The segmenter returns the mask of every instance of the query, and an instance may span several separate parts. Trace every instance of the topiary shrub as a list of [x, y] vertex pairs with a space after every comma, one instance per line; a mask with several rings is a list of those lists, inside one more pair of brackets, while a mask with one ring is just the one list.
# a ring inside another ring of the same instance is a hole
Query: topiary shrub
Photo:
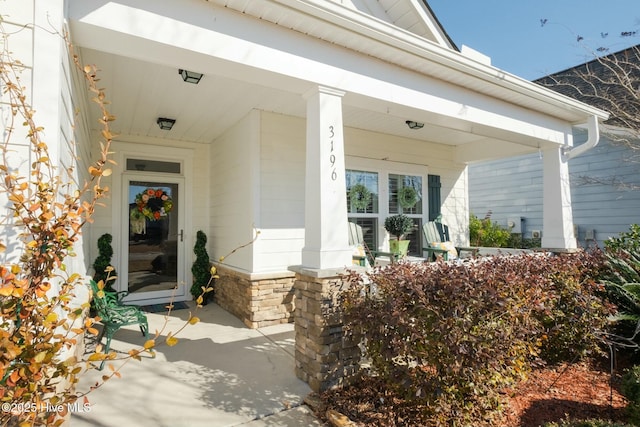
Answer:
[[404, 236], [408, 233], [413, 230], [414, 226], [413, 220], [409, 217], [403, 214], [399, 214], [390, 216], [385, 219], [384, 226], [387, 232], [389, 232], [392, 236], [396, 236], [397, 240], [402, 240]]
[[195, 300], [200, 296], [204, 297], [201, 304], [205, 305], [213, 299], [213, 291], [204, 292], [209, 288], [211, 277], [211, 270], [210, 259], [206, 249], [207, 238], [205, 233], [202, 231], [198, 231], [196, 235], [196, 242], [193, 249], [196, 257], [191, 269], [193, 276], [193, 282], [190, 291]]
[[[364, 277], [353, 274], [350, 278], [352, 286], [344, 295], [346, 327], [364, 338], [364, 345], [373, 370], [390, 390], [407, 397], [415, 408], [421, 408], [425, 425], [440, 426], [463, 425], [495, 425], [500, 415], [504, 388], [527, 376], [533, 365], [543, 362], [540, 357], [550, 353], [556, 360], [597, 351], [599, 333], [606, 325], [611, 308], [598, 298], [599, 289], [592, 277], [597, 274], [600, 262], [596, 255], [582, 252], [563, 256], [536, 254], [487, 258], [471, 263], [439, 263], [417, 264], [401, 263], [376, 270]], [[559, 346], [572, 346], [569, 352], [560, 351]]]
[[[113, 255], [113, 249], [111, 245], [112, 241], [112, 234], [106, 233], [99, 237], [97, 243], [99, 255], [95, 259], [93, 264], [94, 272], [93, 281], [98, 282], [102, 280], [105, 285], [105, 290], [113, 292], [115, 291], [112, 286], [117, 275], [115, 268], [111, 264], [111, 259]], [[108, 267], [110, 271], [107, 271]]]

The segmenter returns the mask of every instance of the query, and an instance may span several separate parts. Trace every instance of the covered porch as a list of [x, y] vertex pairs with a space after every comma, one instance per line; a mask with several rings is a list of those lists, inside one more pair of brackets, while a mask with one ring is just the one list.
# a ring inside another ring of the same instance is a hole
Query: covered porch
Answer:
[[[209, 253], [214, 261], [252, 240], [257, 229], [259, 239], [223, 260], [217, 292], [218, 302], [253, 328], [291, 321], [293, 276], [289, 268], [297, 265], [309, 271], [332, 271], [352, 264], [347, 238], [347, 220], [367, 218], [375, 232], [374, 245], [384, 249], [388, 240], [380, 221], [393, 212], [392, 180], [411, 176], [421, 179], [420, 210], [412, 213], [416, 221], [428, 221], [433, 205], [427, 192], [429, 176], [440, 177], [440, 211], [458, 244], [468, 245], [468, 191], [466, 165], [472, 162], [541, 151], [544, 163], [545, 248], [575, 249], [565, 151], [572, 147], [572, 126], [603, 118], [605, 114], [494, 68], [481, 57], [463, 56], [440, 38], [414, 34], [334, 2], [305, 1], [293, 2], [270, 1], [253, 2], [250, 8], [241, 1], [190, 1], [162, 0], [149, 5], [134, 1], [69, 1], [70, 34], [85, 62], [98, 64], [115, 116], [114, 131], [120, 134], [115, 147], [119, 165], [112, 178], [112, 204], [96, 218], [88, 243], [93, 248], [99, 235], [108, 232], [114, 235], [115, 263], [121, 278], [119, 285], [123, 290], [128, 286], [128, 217], [123, 212], [127, 182], [156, 182], [127, 162], [180, 162], [180, 171], [171, 182], [180, 187], [181, 222], [176, 231], [176, 268], [182, 288], [179, 299], [187, 299], [195, 231], [204, 230], [209, 237]], [[348, 174], [375, 174], [378, 191], [376, 212], [360, 212], [347, 205]], [[188, 70], [204, 74], [198, 85], [184, 82], [178, 70]], [[172, 130], [159, 129], [157, 118], [175, 119]], [[169, 297], [154, 293], [153, 301]], [[407, 120], [423, 126], [409, 128]], [[92, 128], [95, 116], [85, 122]]]

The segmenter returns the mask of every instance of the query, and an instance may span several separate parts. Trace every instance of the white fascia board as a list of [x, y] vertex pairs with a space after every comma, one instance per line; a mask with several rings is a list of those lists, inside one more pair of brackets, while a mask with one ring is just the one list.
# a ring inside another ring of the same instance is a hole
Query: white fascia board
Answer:
[[337, 25], [385, 44], [395, 49], [399, 49], [445, 66], [455, 71], [463, 73], [471, 77], [483, 80], [489, 85], [497, 85], [543, 102], [566, 107], [587, 117], [595, 115], [600, 119], [605, 120], [609, 117], [608, 113], [508, 73], [495, 67], [465, 57], [458, 52], [446, 48], [412, 33], [353, 9], [346, 8], [334, 2], [323, 0], [263, 0], [285, 5], [290, 8], [303, 12], [332, 24]]
[[[181, 21], [179, 11], [159, 14], [118, 3], [96, 0], [83, 0], [71, 18], [72, 37], [84, 46], [155, 62], [165, 59], [167, 65], [179, 63], [189, 68], [196, 61], [202, 61], [194, 69], [212, 69], [231, 78], [255, 81], [291, 92], [304, 93], [314, 85], [322, 85], [346, 91], [345, 102], [384, 113], [395, 107], [398, 111], [390, 112], [401, 117], [417, 110], [433, 113], [435, 123], [445, 117], [459, 121], [455, 123], [438, 123], [446, 127], [458, 127], [490, 136], [498, 127], [514, 135], [520, 135], [561, 144], [567, 122], [541, 111], [537, 112], [463, 87], [401, 68], [393, 64], [364, 57], [358, 58], [350, 51], [301, 35], [299, 40], [292, 38], [290, 30], [262, 21], [256, 21], [250, 28], [250, 37], [240, 37], [247, 32], [246, 17], [229, 9], [212, 9], [204, 2], [200, 3], [199, 18], [207, 12], [211, 20], [208, 27]], [[313, 50], [315, 58], [331, 58], [322, 62], [303, 53]], [[94, 6], [86, 8], [90, 1]]]

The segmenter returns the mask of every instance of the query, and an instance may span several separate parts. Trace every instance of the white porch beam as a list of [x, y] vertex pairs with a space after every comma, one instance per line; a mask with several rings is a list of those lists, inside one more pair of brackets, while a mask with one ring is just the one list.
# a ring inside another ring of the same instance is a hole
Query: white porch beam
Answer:
[[[347, 93], [343, 103], [404, 119], [411, 117], [422, 122], [470, 132], [481, 136], [515, 142], [520, 139], [563, 144], [562, 135], [566, 122], [548, 112], [552, 111], [580, 121], [584, 115], [568, 103], [560, 108], [546, 90], [528, 82], [523, 83], [529, 89], [544, 92], [550, 102], [540, 106], [520, 105], [477, 90], [469, 90], [469, 75], [454, 83], [399, 67], [395, 63], [377, 60], [311, 37], [294, 37], [288, 29], [200, 1], [190, 0], [187, 5], [176, 0], [157, 0], [153, 9], [143, 10], [135, 0], [112, 2], [105, 0], [72, 0], [69, 8], [72, 33], [75, 42], [81, 46], [169, 66], [182, 66], [205, 71], [214, 70], [216, 74], [294, 93], [302, 94], [316, 86], [334, 87]], [[412, 61], [428, 63], [427, 59], [418, 57], [413, 52], [397, 51], [397, 55], [409, 55]], [[534, 96], [528, 96], [526, 102], [533, 102]]]
[[307, 103], [306, 160], [305, 195], [305, 245], [302, 251], [302, 267], [322, 270], [345, 267], [351, 263], [352, 255], [348, 245], [346, 191], [343, 129], [342, 116], [342, 98], [344, 92], [324, 87], [318, 87], [306, 95]]
[[562, 153], [562, 148], [550, 148], [543, 151], [543, 220], [542, 247], [552, 249], [577, 249], [577, 243], [574, 233], [568, 164]]

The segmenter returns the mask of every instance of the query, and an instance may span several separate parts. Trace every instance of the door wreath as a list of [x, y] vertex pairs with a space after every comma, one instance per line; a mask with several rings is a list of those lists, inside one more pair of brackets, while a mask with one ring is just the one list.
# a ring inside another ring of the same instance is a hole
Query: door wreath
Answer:
[[349, 196], [352, 206], [358, 210], [365, 210], [371, 201], [371, 194], [369, 190], [365, 186], [361, 184], [357, 184], [352, 186], [349, 192]]
[[402, 208], [407, 209], [413, 208], [416, 204], [418, 200], [418, 195], [416, 190], [413, 187], [407, 186], [400, 189], [398, 193], [398, 201]]
[[135, 202], [136, 206], [131, 211], [131, 219], [141, 219], [146, 218], [152, 221], [162, 220], [172, 209], [173, 202], [167, 193], [161, 189], [155, 189], [149, 188], [135, 196]]

